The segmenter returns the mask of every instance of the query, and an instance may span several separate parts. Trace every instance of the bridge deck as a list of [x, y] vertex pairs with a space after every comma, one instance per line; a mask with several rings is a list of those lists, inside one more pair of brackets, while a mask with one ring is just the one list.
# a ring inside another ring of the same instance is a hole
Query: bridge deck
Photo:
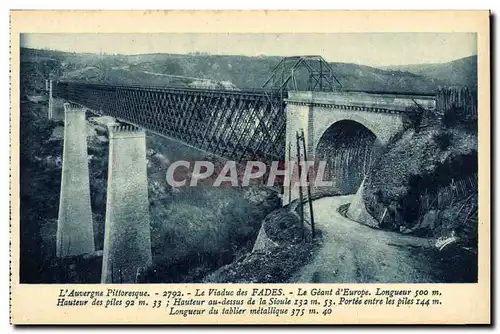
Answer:
[[284, 157], [284, 139], [286, 124], [284, 112], [284, 102], [277, 92], [257, 90], [214, 90], [190, 88], [172, 88], [133, 86], [116, 86], [97, 84], [66, 82], [58, 82], [54, 87], [53, 95], [84, 106], [100, 114], [114, 117], [121, 120], [132, 123], [161, 135], [176, 139], [203, 150], [237, 161], [259, 160], [263, 161], [280, 160]]
[[286, 127], [285, 108], [286, 99], [290, 96], [290, 101], [305, 94], [311, 95], [311, 101], [321, 103], [333, 98], [350, 104], [353, 96], [358, 96], [359, 103], [366, 103], [366, 96], [370, 94], [372, 101], [375, 97], [385, 100], [389, 99], [428, 101], [432, 104], [433, 96], [429, 95], [391, 92], [387, 93], [362, 91], [322, 92], [289, 92], [259, 89], [249, 90], [225, 90], [193, 88], [112, 85], [77, 82], [57, 82], [53, 88], [53, 96], [61, 98], [86, 107], [99, 114], [114, 117], [122, 121], [131, 123], [158, 134], [181, 141], [189, 145], [238, 162], [253, 160], [267, 161], [284, 159]]

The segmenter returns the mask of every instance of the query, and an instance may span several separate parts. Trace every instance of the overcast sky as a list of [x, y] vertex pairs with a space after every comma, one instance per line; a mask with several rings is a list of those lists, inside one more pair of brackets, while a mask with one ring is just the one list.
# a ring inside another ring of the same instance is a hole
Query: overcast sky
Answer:
[[476, 33], [344, 33], [342, 34], [22, 34], [21, 39], [21, 46], [28, 47], [77, 52], [134, 54], [149, 53], [175, 53], [206, 52], [212, 54], [287, 56], [296, 55], [322, 55], [327, 61], [353, 63], [376, 66], [447, 62], [453, 60], [477, 54]]

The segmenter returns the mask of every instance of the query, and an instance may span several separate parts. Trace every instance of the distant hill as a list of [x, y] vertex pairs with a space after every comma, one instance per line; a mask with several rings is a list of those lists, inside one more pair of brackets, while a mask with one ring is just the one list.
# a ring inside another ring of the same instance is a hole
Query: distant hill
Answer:
[[[82, 81], [98, 83], [147, 85], [160, 86], [226, 88], [237, 89], [254, 89], [262, 86], [281, 57], [268, 57], [264, 56], [252, 57], [236, 55], [213, 55], [201, 53], [187, 54], [101, 55], [103, 54], [77, 53], [21, 48], [21, 71], [31, 71], [38, 66], [39, 61], [57, 67], [57, 79]], [[334, 72], [344, 89], [409, 93], [434, 93], [438, 86], [450, 84], [450, 73], [441, 67], [445, 64], [425, 65], [382, 69], [349, 63], [330, 63]], [[447, 65], [455, 74], [453, 84], [460, 82], [467, 75], [468, 81], [475, 82], [475, 71], [465, 71], [469, 66], [461, 60], [455, 65]]]
[[385, 70], [395, 70], [408, 72], [443, 81], [447, 85], [467, 86], [471, 88], [477, 87], [477, 56], [471, 56], [445, 63], [429, 64], [420, 64], [384, 67]]

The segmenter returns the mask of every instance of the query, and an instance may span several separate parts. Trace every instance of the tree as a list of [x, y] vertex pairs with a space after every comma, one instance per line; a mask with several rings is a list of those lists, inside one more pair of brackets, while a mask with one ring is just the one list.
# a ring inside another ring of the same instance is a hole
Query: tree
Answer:
[[166, 60], [166, 61], [163, 67], [163, 72], [166, 74], [179, 75], [183, 75], [184, 73], [182, 68], [178, 62], [171, 60]]
[[56, 79], [61, 75], [61, 62], [55, 59], [47, 58], [37, 62], [37, 66], [35, 66], [35, 71], [41, 80], [45, 80]]

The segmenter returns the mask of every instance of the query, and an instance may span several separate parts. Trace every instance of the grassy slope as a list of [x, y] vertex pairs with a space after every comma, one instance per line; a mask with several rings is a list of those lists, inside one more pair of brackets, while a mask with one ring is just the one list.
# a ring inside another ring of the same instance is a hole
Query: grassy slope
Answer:
[[[368, 211], [379, 221], [383, 215], [384, 209], [388, 209], [381, 227], [398, 230], [402, 227], [410, 229], [419, 224], [427, 212], [419, 212], [419, 196], [425, 193], [435, 193], [438, 189], [448, 186], [451, 182], [461, 180], [477, 172], [477, 133], [460, 128], [435, 125], [423, 129], [417, 132], [412, 127], [393, 140], [377, 158], [374, 163], [366, 181], [363, 195]], [[424, 231], [429, 235], [446, 235], [454, 226], [444, 227], [438, 224], [444, 219], [441, 215], [437, 225], [429, 231]]]
[[[177, 86], [187, 86], [192, 80], [166, 77], [150, 74], [155, 73], [209, 79], [220, 82], [225, 81], [232, 82], [236, 87], [244, 89], [260, 88], [270, 74], [272, 69], [281, 57], [252, 57], [232, 55], [212, 55], [200, 54], [194, 55], [154, 54], [123, 56], [125, 55], [106, 55], [76, 54], [54, 51], [49, 51], [29, 49], [21, 49], [21, 61], [26, 63], [43, 59], [52, 59], [58, 61], [62, 68], [63, 78], [74, 80], [82, 80], [94, 82], [106, 82], [111, 83]], [[345, 63], [331, 63], [334, 72], [345, 89], [363, 90], [411, 92], [429, 93], [434, 91], [440, 85], [448, 85], [447, 76], [425, 76], [398, 70], [384, 70], [367, 66]]]
[[424, 76], [438, 80], [445, 80], [446, 85], [452, 85], [473, 87], [477, 87], [477, 56], [472, 56], [445, 63], [433, 64], [423, 64], [407, 65], [387, 67], [384, 69], [391, 70], [395, 70], [404, 71]]
[[263, 249], [250, 253], [245, 254], [233, 262], [214, 271], [205, 277], [203, 282], [211, 283], [285, 283], [291, 278], [293, 274], [311, 259], [320, 241], [320, 237], [314, 243], [308, 242], [302, 242], [302, 230], [298, 216], [293, 214], [287, 206], [276, 210], [265, 217], [263, 224], [266, 232], [269, 237], [278, 244], [276, 247]]

